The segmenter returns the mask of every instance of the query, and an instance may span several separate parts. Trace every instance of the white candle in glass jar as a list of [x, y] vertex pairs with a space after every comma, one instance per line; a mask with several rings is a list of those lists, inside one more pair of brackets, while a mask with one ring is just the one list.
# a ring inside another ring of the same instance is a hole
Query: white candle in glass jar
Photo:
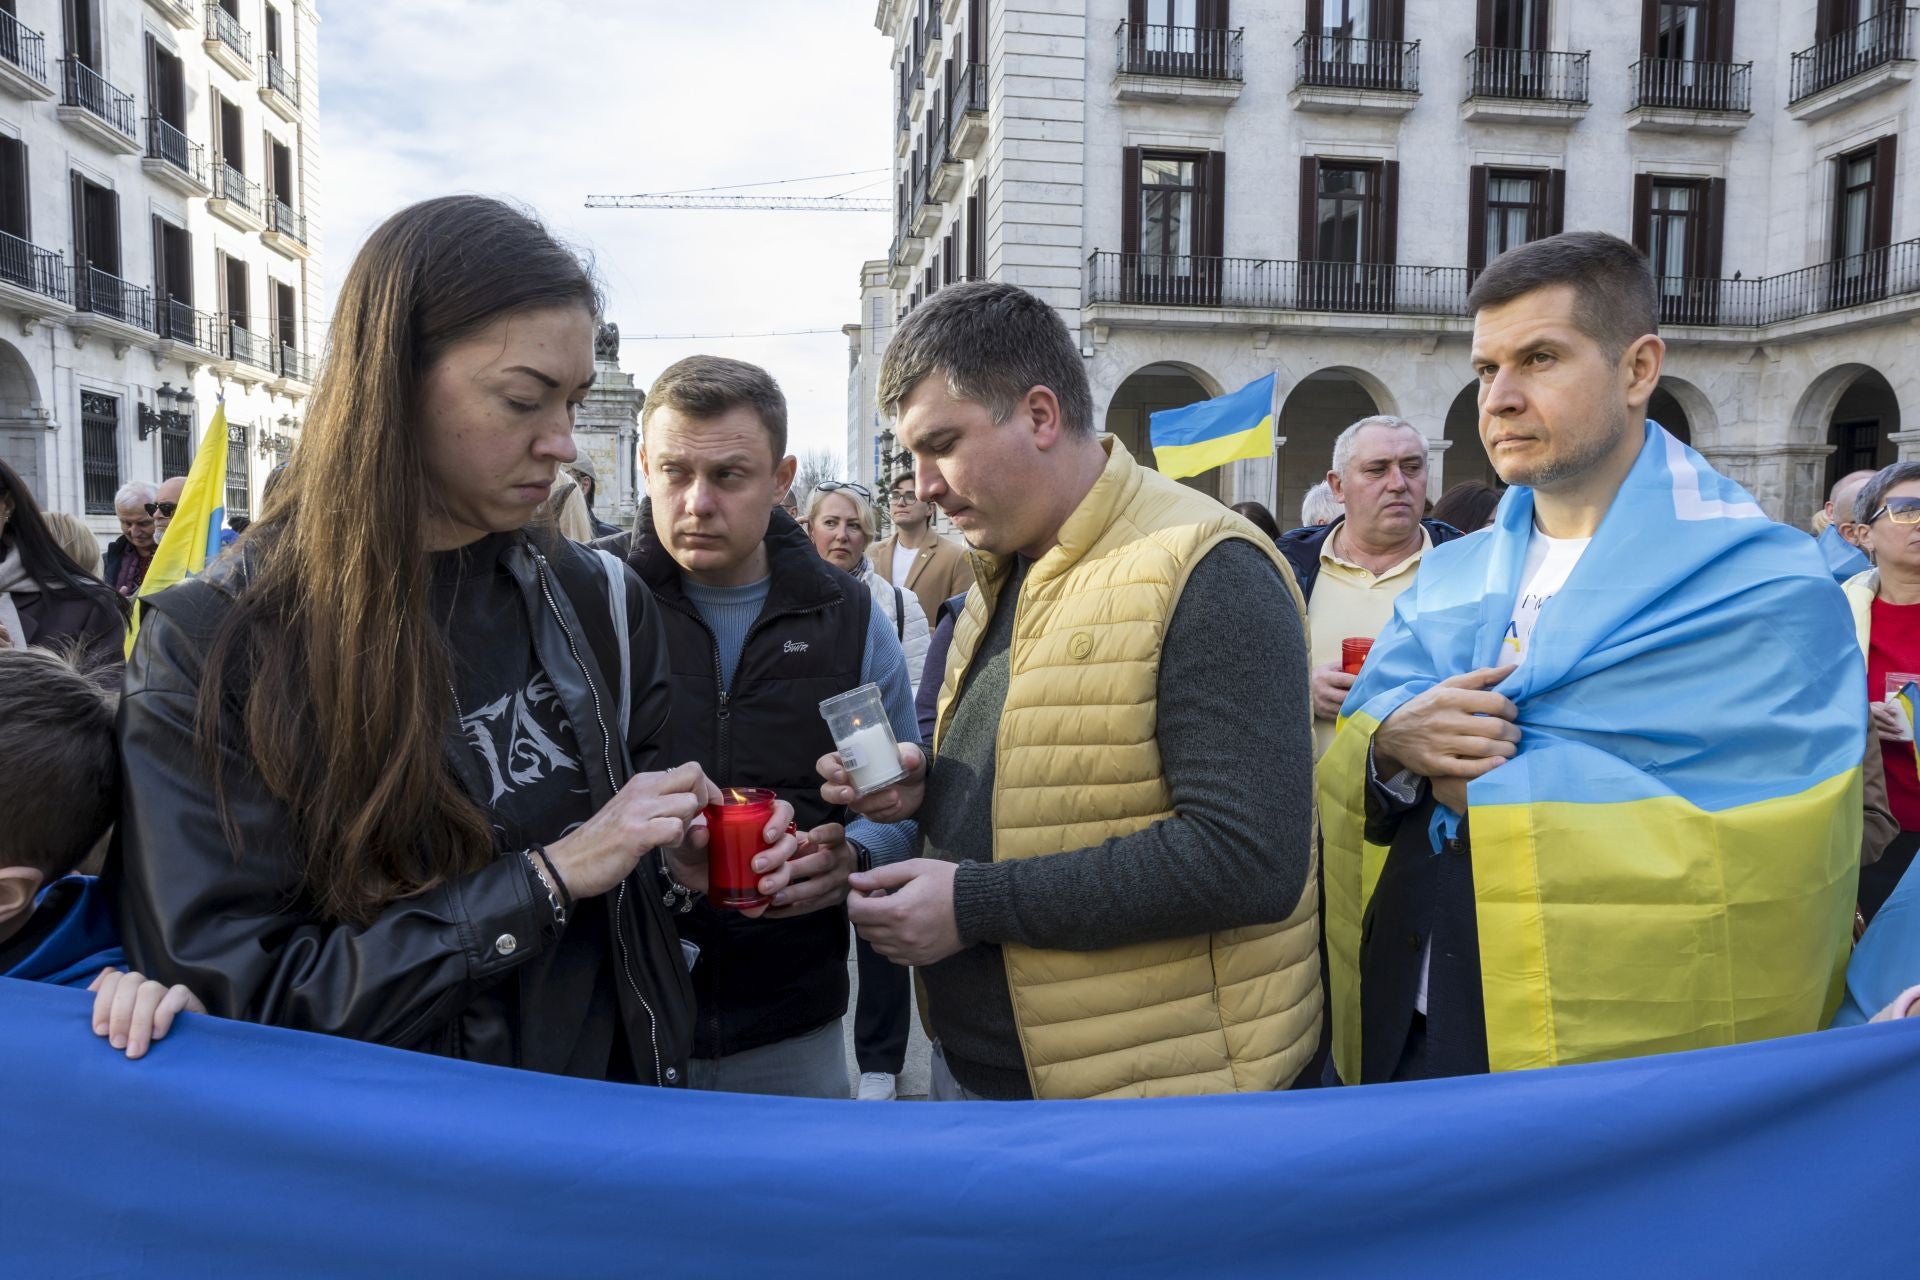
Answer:
[[851, 777], [854, 788], [863, 794], [898, 779], [903, 774], [897, 746], [889, 725], [880, 724], [855, 729], [838, 744], [840, 756]]

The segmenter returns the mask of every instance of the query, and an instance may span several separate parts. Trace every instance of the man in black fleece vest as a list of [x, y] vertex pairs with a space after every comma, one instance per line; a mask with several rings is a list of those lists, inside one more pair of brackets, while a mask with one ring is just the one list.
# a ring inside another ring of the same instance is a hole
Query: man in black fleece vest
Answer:
[[834, 746], [817, 704], [870, 681], [880, 683], [898, 735], [916, 741], [910, 688], [899, 640], [858, 581], [821, 560], [800, 528], [774, 505], [792, 481], [796, 461], [785, 453], [785, 400], [773, 378], [755, 366], [715, 357], [691, 357], [665, 370], [651, 387], [643, 420], [642, 463], [649, 495], [639, 514], [628, 560], [662, 605], [671, 685], [670, 756], [698, 761], [720, 787], [767, 787], [795, 805], [796, 821], [810, 845], [792, 862], [794, 881], [762, 919], [692, 901], [678, 918], [683, 937], [701, 949], [691, 974], [698, 1007], [690, 1082], [696, 1089], [843, 1098], [849, 1095], [841, 1026], [848, 1002], [846, 879], [855, 866], [904, 856], [915, 838], [911, 829], [881, 829], [861, 820], [846, 830], [846, 811], [820, 799], [813, 763]]

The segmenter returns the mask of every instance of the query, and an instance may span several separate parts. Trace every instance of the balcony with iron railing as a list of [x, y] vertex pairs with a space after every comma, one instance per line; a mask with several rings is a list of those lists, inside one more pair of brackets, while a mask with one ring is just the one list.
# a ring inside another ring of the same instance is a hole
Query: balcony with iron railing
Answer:
[[925, 30], [925, 37], [921, 60], [926, 75], [931, 78], [939, 67], [943, 46], [943, 26], [940, 8], [936, 5], [929, 12]]
[[61, 95], [57, 113], [60, 118], [78, 131], [116, 152], [132, 154], [142, 149], [136, 131], [134, 101], [131, 95], [118, 90], [94, 69], [74, 58], [61, 59]]
[[216, 0], [209, 0], [205, 8], [204, 48], [213, 59], [236, 77], [246, 79], [252, 76], [253, 59], [250, 36], [238, 18]]
[[265, 212], [260, 187], [223, 160], [216, 160], [212, 168], [213, 192], [209, 202], [210, 210], [241, 230], [253, 232], [265, 229]]
[[308, 385], [313, 383], [315, 375], [315, 361], [311, 355], [285, 343], [280, 343], [278, 350], [278, 370], [283, 381]]
[[0, 11], [0, 91], [27, 100], [43, 100], [53, 95], [47, 77], [45, 42], [42, 34], [21, 24], [13, 14]]
[[[1463, 267], [1161, 255], [1099, 251], [1088, 256], [1083, 295], [1090, 323], [1126, 323], [1117, 311], [1141, 308], [1193, 311], [1192, 325], [1221, 324], [1220, 312], [1269, 313], [1257, 323], [1274, 324], [1277, 313], [1348, 314], [1442, 318], [1467, 323], [1466, 297], [1475, 273]], [[1903, 300], [1920, 312], [1920, 238], [1772, 276], [1743, 279], [1660, 277], [1657, 282], [1663, 325], [1751, 330], [1795, 323], [1855, 308]], [[1150, 323], [1180, 324], [1170, 311]], [[1751, 332], [1736, 340], [1752, 342]]]
[[1397, 116], [1410, 112], [1419, 94], [1419, 42], [1370, 39], [1305, 33], [1295, 41], [1295, 86], [1289, 99], [1297, 110], [1339, 114]]
[[1238, 98], [1243, 88], [1243, 29], [1182, 27], [1121, 21], [1116, 28], [1116, 67], [1113, 91], [1119, 101], [1182, 102], [1200, 105], [1228, 105]]
[[142, 164], [144, 172], [183, 194], [205, 196], [211, 189], [204, 146], [193, 142], [178, 127], [159, 117], [149, 117], [146, 122], [146, 149]]
[[1789, 114], [1802, 121], [1822, 118], [1892, 85], [1909, 81], [1913, 76], [1915, 7], [1898, 6], [1884, 9], [1852, 27], [1790, 57]]
[[1466, 54], [1467, 95], [1461, 111], [1462, 119], [1499, 122], [1572, 124], [1589, 108], [1589, 52], [1580, 52], [1484, 47], [1474, 48]]
[[909, 208], [908, 232], [915, 237], [925, 237], [937, 229], [944, 215], [944, 208], [942, 203], [931, 198], [928, 166], [923, 163], [912, 175]]
[[307, 257], [307, 220], [304, 216], [278, 197], [270, 199], [267, 207], [268, 225], [263, 237], [267, 244], [290, 257], [301, 258]]
[[21, 237], [0, 231], [0, 295], [10, 307], [40, 316], [62, 314], [69, 310], [71, 297], [69, 275], [61, 253], [41, 248]]
[[297, 122], [300, 108], [300, 82], [288, 67], [271, 53], [261, 59], [260, 98], [271, 110], [290, 122]]
[[1088, 307], [1104, 304], [1262, 311], [1352, 312], [1395, 315], [1464, 316], [1470, 274], [1466, 268], [1149, 254], [1096, 251], [1087, 260], [1085, 294]]
[[948, 158], [958, 161], [974, 158], [979, 152], [987, 136], [988, 122], [988, 69], [984, 64], [970, 63], [956, 77], [952, 99], [947, 108], [946, 146]]
[[1741, 129], [1751, 116], [1751, 64], [1651, 58], [1634, 62], [1630, 69], [1633, 92], [1627, 125], [1630, 129], [1655, 132], [1730, 133]]
[[218, 316], [198, 311], [178, 299], [169, 297], [157, 304], [155, 309], [156, 329], [160, 339], [216, 357], [223, 356], [224, 352], [220, 339], [220, 322]]
[[[96, 317], [151, 335], [154, 331], [153, 295], [150, 289], [133, 284], [99, 268], [83, 263], [73, 267], [73, 303], [77, 312]], [[83, 315], [77, 315], [68, 322], [82, 328]]]
[[224, 334], [226, 338], [226, 356], [237, 363], [268, 374], [277, 372], [275, 345], [268, 337], [254, 333], [242, 322], [229, 316], [222, 318]]

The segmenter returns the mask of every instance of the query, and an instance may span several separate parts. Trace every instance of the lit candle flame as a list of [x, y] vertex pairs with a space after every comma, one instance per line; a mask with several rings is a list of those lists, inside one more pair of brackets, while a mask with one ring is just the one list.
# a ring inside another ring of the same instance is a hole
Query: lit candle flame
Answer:
[[747, 803], [744, 792], [737, 788], [729, 788], [725, 790], [725, 803], [737, 805]]

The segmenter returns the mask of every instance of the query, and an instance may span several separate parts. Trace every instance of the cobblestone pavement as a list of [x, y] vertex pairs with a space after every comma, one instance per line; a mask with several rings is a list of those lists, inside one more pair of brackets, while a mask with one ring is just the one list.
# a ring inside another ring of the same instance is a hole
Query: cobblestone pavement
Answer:
[[[898, 1080], [898, 1094], [903, 1099], [924, 1100], [928, 1087], [930, 1045], [921, 1028], [916, 1007], [911, 1026], [904, 1070]], [[857, 1085], [859, 1070], [855, 1060], [853, 1041], [854, 1018], [851, 1010], [856, 1007], [858, 984], [857, 965], [852, 958], [850, 945], [848, 965], [853, 994], [849, 1002], [849, 1014], [842, 1020], [849, 1079]]]

